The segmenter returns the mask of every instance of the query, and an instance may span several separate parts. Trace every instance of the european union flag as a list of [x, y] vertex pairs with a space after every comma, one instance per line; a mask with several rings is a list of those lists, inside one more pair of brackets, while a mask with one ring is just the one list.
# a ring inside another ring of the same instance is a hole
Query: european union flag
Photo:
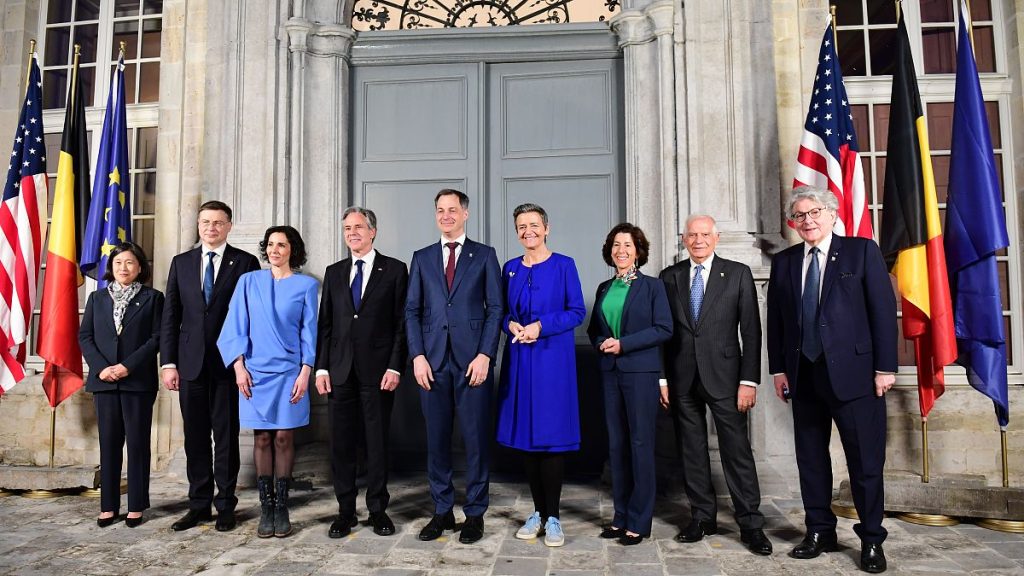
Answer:
[[96, 168], [92, 200], [84, 237], [80, 266], [82, 273], [96, 279], [100, 288], [105, 287], [107, 282], [102, 278], [106, 270], [108, 256], [117, 244], [131, 239], [130, 175], [129, 171], [124, 76], [124, 58], [121, 54], [111, 84], [106, 107]]
[[958, 37], [957, 65], [948, 196], [944, 243], [949, 274], [959, 355], [958, 362], [966, 368], [970, 384], [993, 400], [999, 425], [1005, 428], [1009, 417], [1006, 345], [996, 257], [996, 252], [1009, 244], [997, 173], [986, 113], [971, 43], [967, 30], [969, 16], [961, 2]]

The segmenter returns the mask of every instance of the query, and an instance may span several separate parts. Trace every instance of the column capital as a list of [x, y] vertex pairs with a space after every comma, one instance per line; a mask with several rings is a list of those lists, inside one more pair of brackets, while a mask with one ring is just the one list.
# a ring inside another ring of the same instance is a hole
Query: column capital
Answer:
[[350, 27], [340, 24], [321, 24], [314, 27], [312, 39], [311, 53], [320, 56], [330, 56], [343, 58], [347, 60], [350, 56], [353, 43], [358, 33]]
[[673, 0], [660, 0], [649, 5], [644, 9], [644, 13], [651, 23], [654, 36], [672, 35], [674, 29], [676, 4]]
[[654, 39], [653, 28], [647, 15], [641, 10], [630, 9], [623, 11], [609, 19], [609, 24], [618, 36], [620, 47], [624, 48], [629, 46], [647, 43]]
[[292, 17], [284, 23], [283, 27], [288, 34], [289, 48], [289, 52], [308, 52], [308, 35], [314, 26], [310, 21], [300, 17]]

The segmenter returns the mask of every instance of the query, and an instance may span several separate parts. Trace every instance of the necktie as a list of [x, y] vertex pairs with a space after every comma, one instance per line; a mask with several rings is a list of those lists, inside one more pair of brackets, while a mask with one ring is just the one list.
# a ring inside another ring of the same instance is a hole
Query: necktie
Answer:
[[822, 348], [817, 318], [820, 280], [820, 269], [817, 255], [820, 250], [816, 247], [812, 247], [810, 251], [811, 258], [806, 274], [802, 298], [802, 354], [812, 361], [816, 361], [822, 352]]
[[351, 287], [353, 306], [356, 311], [359, 310], [361, 303], [363, 280], [363, 267], [364, 261], [360, 260], [356, 260], [356, 273], [352, 282]]
[[690, 298], [691, 314], [694, 321], [698, 320], [704, 294], [704, 286], [702, 276], [703, 264], [697, 264], [694, 275], [690, 288]]
[[449, 251], [449, 258], [445, 270], [445, 274], [447, 282], [447, 285], [449, 292], [452, 288], [455, 273], [456, 259], [456, 255], [455, 251], [459, 244], [456, 242], [449, 242], [445, 244]]
[[205, 302], [209, 304], [212, 298], [215, 279], [214, 258], [217, 254], [213, 251], [207, 252], [208, 260], [203, 281], [203, 290]]

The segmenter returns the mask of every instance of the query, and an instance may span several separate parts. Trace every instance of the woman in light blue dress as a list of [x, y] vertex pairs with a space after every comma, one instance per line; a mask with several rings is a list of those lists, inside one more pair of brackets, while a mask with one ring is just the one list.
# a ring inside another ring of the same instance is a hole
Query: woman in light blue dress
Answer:
[[307, 261], [304, 243], [297, 230], [287, 225], [268, 228], [259, 249], [262, 259], [272, 265], [270, 269], [247, 273], [240, 278], [232, 297], [227, 317], [218, 340], [218, 346], [226, 366], [233, 366], [239, 391], [239, 418], [241, 426], [254, 429], [254, 457], [262, 511], [257, 533], [259, 537], [286, 536], [291, 533], [287, 504], [288, 491], [294, 460], [294, 429], [309, 424], [309, 402], [307, 390], [315, 355], [318, 281], [296, 271]]

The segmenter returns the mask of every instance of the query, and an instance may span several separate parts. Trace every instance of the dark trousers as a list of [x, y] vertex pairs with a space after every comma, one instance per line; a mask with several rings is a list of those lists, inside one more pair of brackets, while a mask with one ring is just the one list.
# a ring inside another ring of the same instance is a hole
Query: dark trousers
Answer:
[[[232, 380], [212, 378], [210, 368], [204, 368], [197, 380], [180, 382], [179, 399], [183, 419], [184, 441], [189, 489], [189, 508], [195, 510], [208, 510], [212, 504], [220, 511], [233, 511], [237, 503], [235, 492], [240, 464], [239, 451], [239, 427], [238, 390]], [[217, 489], [216, 498], [213, 493], [215, 484]], [[213, 438], [213, 447], [211, 447], [211, 433]]]
[[94, 393], [100, 449], [101, 481], [101, 511], [119, 512], [120, 506], [120, 486], [124, 447], [127, 443], [128, 512], [142, 512], [150, 507], [149, 493], [151, 452], [150, 447], [153, 407], [157, 391], [142, 392], [108, 391]]
[[388, 471], [388, 452], [390, 419], [395, 393], [380, 390], [380, 380], [373, 382], [361, 382], [353, 372], [348, 380], [340, 385], [335, 384], [329, 398], [329, 411], [331, 422], [331, 447], [334, 490], [339, 504], [339, 513], [344, 516], [351, 516], [355, 514], [357, 490], [356, 484], [357, 448], [360, 437], [365, 437], [366, 452], [367, 484], [365, 496], [367, 509], [371, 513], [384, 512], [391, 498], [387, 489]]
[[884, 397], [876, 397], [874, 393], [843, 402], [836, 398], [831, 386], [824, 357], [815, 362], [801, 358], [798, 380], [792, 400], [794, 421], [795, 447], [807, 530], [812, 532], [835, 531], [837, 520], [831, 509], [833, 479], [829, 446], [833, 420], [838, 430], [848, 465], [852, 496], [860, 521], [853, 529], [865, 543], [882, 543], [888, 534], [882, 525], [884, 501], [883, 471], [885, 459], [886, 433], [886, 405]]
[[482, 516], [489, 505], [489, 449], [494, 437], [490, 418], [493, 377], [493, 365], [484, 384], [471, 388], [465, 374], [466, 368], [459, 368], [449, 348], [440, 366], [433, 370], [434, 381], [429, 392], [420, 388], [421, 405], [426, 422], [428, 451], [428, 479], [436, 514], [445, 514], [454, 507], [454, 493], [451, 447], [454, 419], [458, 418], [466, 455], [466, 501], [462, 511], [468, 516]]
[[684, 484], [690, 503], [693, 520], [717, 522], [717, 500], [711, 477], [706, 411], [709, 407], [718, 433], [719, 449], [727, 486], [734, 506], [737, 523], [742, 530], [763, 529], [764, 519], [759, 507], [761, 498], [755, 464], [749, 440], [747, 415], [737, 410], [737, 396], [733, 395], [720, 399], [714, 399], [707, 392], [698, 375], [687, 392], [674, 397], [676, 425], [685, 473]]
[[655, 464], [655, 441], [656, 419], [660, 395], [657, 373], [628, 373], [614, 370], [602, 373], [606, 421], [609, 444], [609, 460], [612, 479], [612, 488], [614, 507], [613, 525], [641, 535], [650, 535], [656, 491]]

